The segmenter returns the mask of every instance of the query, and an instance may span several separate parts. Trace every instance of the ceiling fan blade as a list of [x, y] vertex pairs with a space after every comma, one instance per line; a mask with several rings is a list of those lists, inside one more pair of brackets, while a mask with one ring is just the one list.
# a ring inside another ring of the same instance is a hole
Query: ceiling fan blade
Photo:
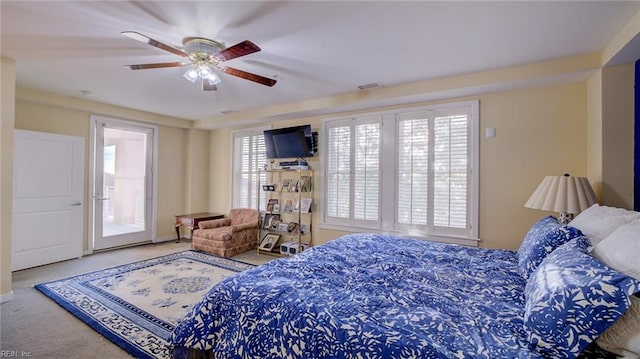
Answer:
[[258, 46], [249, 40], [246, 40], [242, 42], [227, 48], [214, 55], [215, 59], [221, 62], [230, 60], [239, 57], [247, 55], [261, 50]]
[[233, 68], [227, 67], [220, 69], [225, 73], [245, 79], [267, 86], [271, 87], [275, 85], [277, 81], [260, 75], [254, 74], [241, 70]]
[[187, 65], [190, 63], [178, 62], [172, 62], [168, 63], [163, 63], [141, 64], [129, 65], [125, 65], [123, 66], [128, 67], [132, 70], [150, 69], [161, 68], [178, 67]]
[[125, 31], [120, 33], [128, 37], [133, 39], [150, 45], [158, 48], [172, 53], [184, 57], [188, 57], [188, 55], [184, 52], [171, 46], [162, 43], [137, 32], [131, 31]]

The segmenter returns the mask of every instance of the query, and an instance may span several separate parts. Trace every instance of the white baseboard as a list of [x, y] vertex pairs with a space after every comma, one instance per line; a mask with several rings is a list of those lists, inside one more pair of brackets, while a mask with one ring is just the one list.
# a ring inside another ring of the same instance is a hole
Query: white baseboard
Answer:
[[[162, 237], [157, 237], [154, 243], [158, 243], [172, 241], [176, 241], [176, 237], [174, 236], [166, 236]], [[183, 237], [182, 239], [184, 239]]]
[[8, 302], [14, 299], [14, 294], [12, 290], [11, 292], [3, 294], [0, 294], [0, 304], [7, 302]]
[[[158, 237], [152, 242], [150, 243], [159, 243], [172, 241], [176, 242], [176, 238], [177, 237], [169, 235], [171, 236]], [[83, 256], [91, 255], [91, 254], [95, 253], [95, 251], [91, 249], [89, 249], [83, 251]], [[133, 246], [138, 245], [140, 244], [133, 244]], [[182, 238], [180, 239], [184, 239], [186, 238]], [[122, 246], [125, 247], [127, 246]]]

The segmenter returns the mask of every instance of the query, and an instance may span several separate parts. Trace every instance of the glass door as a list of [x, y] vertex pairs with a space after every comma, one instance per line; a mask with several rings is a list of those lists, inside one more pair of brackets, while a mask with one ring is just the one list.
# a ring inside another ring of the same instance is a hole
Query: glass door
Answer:
[[93, 248], [97, 250], [153, 241], [155, 234], [152, 223], [154, 205], [153, 200], [153, 179], [152, 172], [154, 160], [154, 138], [155, 128], [124, 122], [99, 118], [94, 118], [92, 129], [94, 133], [93, 155], [92, 218]]

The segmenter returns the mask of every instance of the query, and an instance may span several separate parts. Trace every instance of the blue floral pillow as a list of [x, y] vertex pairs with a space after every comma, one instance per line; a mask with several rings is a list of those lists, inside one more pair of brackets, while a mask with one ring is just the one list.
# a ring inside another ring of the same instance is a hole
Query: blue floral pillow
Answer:
[[521, 275], [526, 279], [531, 275], [546, 256], [552, 252], [561, 245], [573, 239], [583, 235], [581, 231], [576, 228], [561, 224], [552, 216], [547, 216], [535, 223], [531, 228], [525, 237], [517, 253], [518, 263], [518, 269]]
[[591, 242], [585, 237], [581, 237], [567, 243], [558, 248], [546, 258], [528, 280], [525, 289], [525, 304], [524, 325], [530, 343], [546, 357], [561, 358], [574, 358], [596, 338], [626, 312], [630, 305], [630, 297], [640, 290], [640, 282], [608, 267], [587, 253], [587, 249]]

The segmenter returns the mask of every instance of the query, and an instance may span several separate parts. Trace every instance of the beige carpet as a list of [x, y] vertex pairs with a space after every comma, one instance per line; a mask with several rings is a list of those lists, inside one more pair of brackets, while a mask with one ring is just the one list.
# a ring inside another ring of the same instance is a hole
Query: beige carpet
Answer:
[[[14, 300], [0, 305], [0, 351], [14, 351], [18, 357], [45, 358], [131, 358], [128, 354], [39, 292], [33, 286], [39, 283], [46, 282], [70, 276], [190, 249], [191, 242], [183, 239], [181, 243], [169, 242], [141, 246], [99, 253], [77, 259], [29, 269], [13, 273], [13, 284]], [[274, 258], [256, 254], [253, 250], [239, 255], [233, 258], [249, 263], [262, 264]]]

